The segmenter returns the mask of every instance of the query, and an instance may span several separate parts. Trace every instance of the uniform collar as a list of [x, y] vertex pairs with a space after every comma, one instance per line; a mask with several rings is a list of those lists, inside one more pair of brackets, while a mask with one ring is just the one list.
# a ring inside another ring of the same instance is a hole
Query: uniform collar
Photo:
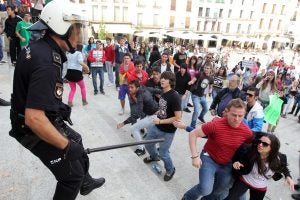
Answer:
[[50, 36], [46, 34], [44, 37], [45, 42], [49, 44], [54, 51], [60, 54], [62, 61], [62, 63], [66, 62], [67, 60], [66, 54], [64, 53], [58, 45]]

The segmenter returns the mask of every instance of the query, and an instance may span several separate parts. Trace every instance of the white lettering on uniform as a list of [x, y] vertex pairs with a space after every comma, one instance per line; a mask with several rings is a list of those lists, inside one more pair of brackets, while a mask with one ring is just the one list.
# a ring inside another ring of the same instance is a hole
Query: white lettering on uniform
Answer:
[[51, 166], [52, 165], [60, 162], [61, 160], [61, 158], [56, 158], [58, 159], [52, 160], [50, 162]]

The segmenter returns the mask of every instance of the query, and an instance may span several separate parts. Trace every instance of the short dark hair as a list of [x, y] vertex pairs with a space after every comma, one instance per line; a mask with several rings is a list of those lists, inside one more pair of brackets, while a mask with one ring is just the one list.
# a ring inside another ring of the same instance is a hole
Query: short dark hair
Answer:
[[9, 8], [13, 11], [15, 12], [16, 7], [13, 5], [8, 5], [6, 8], [6, 10]]
[[131, 58], [131, 54], [129, 53], [125, 53], [123, 57], [123, 60], [125, 56], [127, 56]]
[[138, 59], [135, 61], [134, 62], [134, 66], [138, 65], [143, 64], [142, 60]]
[[161, 79], [163, 78], [167, 80], [169, 80], [171, 87], [173, 90], [175, 87], [176, 81], [176, 77], [174, 73], [170, 71], [166, 71], [161, 74]]
[[259, 96], [259, 89], [255, 87], [252, 86], [250, 87], [246, 90], [253, 91], [255, 95], [255, 96]]
[[83, 48], [83, 45], [81, 44], [77, 44], [76, 50], [81, 52]]
[[132, 82], [131, 80], [129, 84], [132, 85], [133, 85], [138, 88], [140, 87], [140, 84], [138, 80], [132, 80]]
[[155, 66], [152, 68], [152, 72], [155, 72], [153, 71], [160, 73], [161, 73], [161, 70], [159, 66]]
[[102, 44], [102, 43], [99, 39], [98, 41], [97, 39], [96, 44], [98, 43]]
[[111, 41], [112, 39], [108, 37], [105, 39]]
[[163, 51], [162, 56], [164, 55], [169, 56], [169, 53], [168, 52], [164, 52]]

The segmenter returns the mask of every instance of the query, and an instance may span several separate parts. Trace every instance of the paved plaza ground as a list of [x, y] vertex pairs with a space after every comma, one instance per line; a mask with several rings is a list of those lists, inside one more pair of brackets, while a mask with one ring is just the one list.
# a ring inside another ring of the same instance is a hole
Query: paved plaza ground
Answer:
[[[191, 165], [190, 153], [188, 143], [188, 133], [182, 130], [177, 130], [170, 152], [176, 169], [176, 173], [171, 181], [167, 182], [163, 182], [163, 175], [158, 175], [153, 172], [151, 165], [144, 164], [142, 160], [144, 156], [139, 157], [133, 152], [134, 148], [126, 148], [98, 153], [90, 154], [90, 172], [94, 177], [98, 177], [102, 176], [106, 178], [106, 182], [104, 186], [94, 191], [88, 196], [78, 196], [78, 199], [87, 200], [116, 200], [120, 199], [129, 200], [176, 200], [181, 198], [185, 191], [186, 191], [198, 182], [198, 170]], [[0, 200], [51, 200], [54, 191], [56, 182], [54, 178], [43, 164], [35, 157], [22, 147], [12, 138], [8, 134], [10, 128], [9, 111], [10, 107], [0, 107], [0, 125], [1, 129], [0, 133], [1, 137], [0, 144]], [[118, 114], [120, 107], [117, 97], [117, 93], [114, 87], [105, 88], [106, 95], [93, 95], [92, 80], [85, 76], [87, 88], [87, 99], [89, 103], [85, 108], [81, 104], [80, 92], [78, 87], [75, 97], [72, 118], [74, 124], [73, 128], [82, 134], [83, 139], [85, 146], [90, 148], [129, 142], [133, 142], [128, 126], [120, 130], [116, 130], [116, 124], [123, 121], [129, 114], [129, 108], [126, 104], [126, 111], [124, 116], [119, 116]], [[296, 117], [289, 115], [286, 119], [281, 118], [276, 133], [280, 139], [281, 143], [281, 151], [287, 154], [291, 173], [296, 181], [299, 171], [298, 166], [300, 126], [297, 122]], [[6, 64], [0, 65], [0, 98], [9, 99], [12, 91], [12, 81], [14, 68]], [[291, 200], [290, 193], [283, 180], [277, 182], [271, 181], [267, 194], [265, 199], [278, 200]], [[192, 114], [184, 112], [183, 119], [186, 123], [190, 123]], [[66, 83], [63, 100], [67, 103], [67, 96], [69, 91], [69, 87]], [[198, 143], [199, 150], [202, 149], [205, 140], [201, 139]], [[206, 120], [212, 119], [209, 113], [206, 116]], [[104, 78], [107, 80], [106, 73]], [[211, 100], [209, 97], [209, 105]]]

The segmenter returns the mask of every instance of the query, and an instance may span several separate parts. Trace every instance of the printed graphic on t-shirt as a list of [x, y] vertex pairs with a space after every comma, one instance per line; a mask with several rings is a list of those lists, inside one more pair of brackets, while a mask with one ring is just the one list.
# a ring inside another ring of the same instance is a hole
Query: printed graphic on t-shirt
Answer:
[[166, 119], [167, 117], [167, 101], [165, 99], [161, 98], [160, 97], [159, 103], [159, 107], [158, 118], [162, 119]]
[[205, 89], [208, 85], [209, 84], [209, 80], [205, 78], [206, 79], [203, 79], [200, 86], [201, 86], [201, 88]]
[[185, 60], [186, 58], [186, 54], [179, 54], [179, 60]]

